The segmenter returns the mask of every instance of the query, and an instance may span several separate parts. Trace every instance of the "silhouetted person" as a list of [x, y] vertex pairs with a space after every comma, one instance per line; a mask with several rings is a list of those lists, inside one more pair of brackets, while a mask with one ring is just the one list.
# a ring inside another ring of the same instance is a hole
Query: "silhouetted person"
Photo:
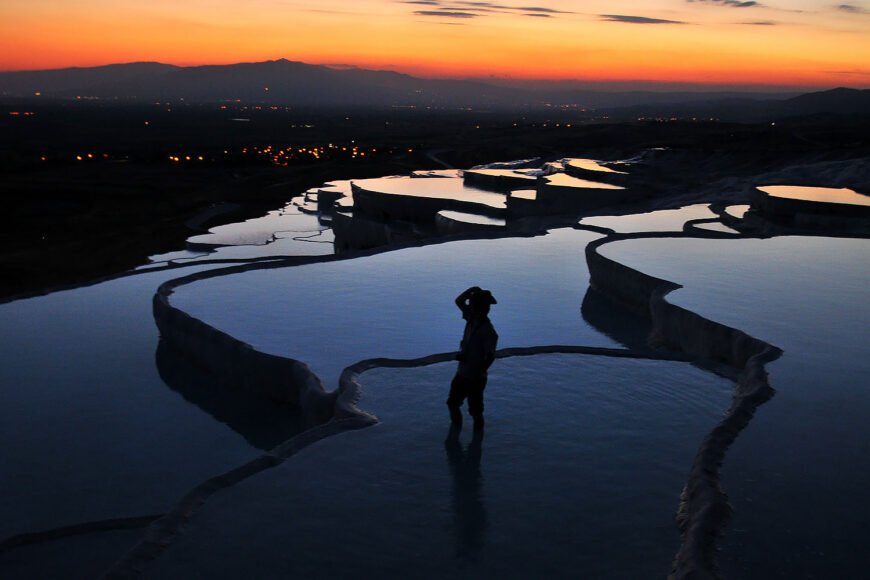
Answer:
[[452, 507], [454, 515], [456, 554], [462, 560], [475, 562], [484, 543], [487, 520], [487, 514], [483, 499], [481, 467], [483, 431], [475, 430], [472, 440], [464, 451], [459, 440], [460, 425], [453, 423], [445, 441], [445, 449], [452, 478]]
[[452, 423], [459, 425], [463, 422], [460, 410], [463, 402], [467, 397], [469, 414], [473, 417], [475, 430], [481, 430], [484, 425], [483, 413], [484, 409], [483, 394], [487, 381], [487, 372], [495, 358], [498, 336], [488, 316], [491, 305], [498, 303], [490, 292], [475, 286], [466, 290], [456, 298], [455, 302], [466, 321], [466, 325], [457, 358], [459, 362], [456, 374], [452, 381], [447, 403]]

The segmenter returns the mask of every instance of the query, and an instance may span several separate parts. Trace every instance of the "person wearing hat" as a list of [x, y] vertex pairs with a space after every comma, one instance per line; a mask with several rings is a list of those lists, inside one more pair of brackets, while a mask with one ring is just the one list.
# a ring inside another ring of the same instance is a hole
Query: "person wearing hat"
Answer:
[[494, 360], [498, 336], [488, 316], [491, 305], [498, 303], [490, 291], [474, 286], [466, 290], [456, 298], [455, 303], [461, 311], [466, 323], [457, 358], [459, 362], [456, 374], [452, 381], [447, 402], [452, 423], [460, 426], [462, 422], [461, 406], [464, 400], [468, 399], [468, 410], [474, 421], [474, 430], [482, 430], [484, 425], [483, 412], [483, 392], [487, 382], [487, 372]]

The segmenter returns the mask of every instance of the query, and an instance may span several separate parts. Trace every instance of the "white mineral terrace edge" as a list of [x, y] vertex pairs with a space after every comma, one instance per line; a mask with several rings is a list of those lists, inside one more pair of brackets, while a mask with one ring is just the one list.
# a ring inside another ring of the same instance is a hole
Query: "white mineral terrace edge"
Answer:
[[640, 314], [649, 317], [653, 325], [651, 339], [696, 357], [725, 364], [739, 373], [736, 390], [731, 405], [722, 421], [710, 432], [701, 445], [682, 494], [678, 522], [683, 534], [683, 542], [674, 564], [674, 578], [717, 577], [716, 542], [731, 512], [726, 496], [720, 487], [720, 468], [728, 449], [753, 416], [756, 409], [774, 394], [767, 380], [765, 365], [782, 355], [780, 349], [734, 328], [710, 320], [666, 301], [666, 295], [680, 286], [669, 281], [653, 277], [619, 263], [602, 255], [598, 250], [605, 244], [620, 240], [669, 237], [690, 238], [682, 234], [650, 234], [615, 235], [591, 242], [586, 249], [591, 286], [623, 302]]
[[[262, 353], [247, 344], [172, 306], [170, 299], [175, 288], [196, 281], [255, 269], [276, 268], [336, 259], [331, 257], [284, 260], [245, 265], [216, 272], [203, 272], [162, 284], [154, 298], [154, 315], [162, 335], [187, 354], [208, 365], [223, 382], [298, 405], [313, 422], [326, 423], [284, 443], [262, 457], [221, 476], [196, 488], [166, 516], [154, 523], [145, 539], [109, 573], [123, 575], [140, 569], [158, 554], [202, 503], [215, 492], [281, 462], [306, 445], [330, 434], [375, 424], [378, 420], [356, 407], [360, 391], [359, 373], [374, 367], [413, 367], [451, 360], [454, 353], [435, 354], [412, 360], [375, 358], [362, 361], [345, 368], [335, 392], [326, 392], [317, 376], [301, 361]], [[664, 296], [678, 285], [639, 272], [600, 255], [598, 248], [609, 241], [659, 236], [663, 234], [612, 235], [590, 243], [586, 249], [591, 285], [651, 319], [656, 339], [693, 357], [726, 365], [738, 380], [733, 400], [724, 419], [708, 435], [702, 443], [683, 492], [678, 518], [684, 540], [674, 561], [673, 578], [715, 577], [715, 543], [728, 514], [727, 502], [719, 486], [718, 468], [729, 446], [752, 417], [755, 409], [772, 395], [763, 365], [779, 356], [780, 350], [743, 332], [709, 320], [665, 301]], [[498, 357], [551, 353], [577, 353], [672, 360], [678, 357], [627, 350], [565, 345], [546, 345], [501, 350]]]
[[[611, 233], [586, 245], [585, 251], [590, 286], [652, 322], [652, 341], [682, 354], [669, 355], [650, 351], [580, 345], [533, 345], [499, 350], [499, 358], [555, 353], [562, 353], [659, 360], [699, 361], [736, 380], [737, 386], [725, 417], [711, 430], [701, 443], [682, 494], [678, 517], [683, 540], [673, 563], [672, 578], [718, 577], [715, 547], [730, 511], [720, 484], [719, 468], [729, 448], [759, 406], [769, 399], [773, 392], [767, 380], [765, 365], [780, 356], [781, 350], [742, 331], [708, 319], [665, 300], [667, 294], [681, 286], [667, 280], [655, 278], [599, 253], [601, 247], [612, 242], [658, 238], [719, 239], [730, 234], [704, 230], [702, 226], [717, 223], [705, 205], [676, 211], [705, 216], [683, 224], [683, 233]], [[122, 526], [139, 527], [152, 521], [144, 539], [108, 572], [107, 577], [126, 577], [139, 574], [158, 556], [212, 495], [278, 464], [309, 445], [331, 435], [376, 424], [379, 420], [357, 407], [360, 391], [360, 375], [371, 368], [416, 367], [453, 360], [455, 353], [437, 353], [414, 358], [367, 358], [343, 368], [336, 390], [328, 393], [318, 376], [302, 361], [263, 352], [172, 304], [173, 291], [187, 284], [246, 272], [349, 260], [425, 244], [417, 241], [380, 250], [360, 251], [342, 256], [301, 256], [226, 261], [240, 266], [201, 272], [162, 283], [153, 298], [153, 315], [162, 336], [184, 354], [210, 369], [219, 380], [218, 388], [239, 388], [268, 398], [290, 403], [301, 409], [310, 428], [244, 464], [209, 479], [196, 486], [167, 513], [115, 522], [93, 522], [65, 532], [71, 534]], [[480, 219], [439, 209], [452, 222], [482, 222], [475, 225], [500, 226], [502, 213]], [[415, 197], [396, 192], [394, 198], [414, 197], [415, 211], [429, 200], [444, 201], [449, 195]], [[378, 199], [379, 211], [399, 210], [389, 217], [401, 217], [406, 201], [391, 206]], [[457, 177], [413, 178], [415, 182], [455, 182], [445, 187], [456, 187]], [[575, 228], [600, 232], [604, 226], [586, 219]], [[457, 206], [474, 214], [482, 212], [476, 192], [470, 205]], [[606, 198], [624, 188], [612, 186], [595, 194]], [[34, 538], [12, 538], [11, 546], [27, 542]], [[354, 194], [365, 200], [366, 191], [354, 187]], [[499, 238], [494, 233], [474, 236], [478, 238]], [[31, 535], [51, 539], [54, 532]], [[583, 180], [561, 175], [575, 185]], [[386, 178], [377, 182], [398, 182], [401, 178]], [[498, 198], [504, 203], [505, 195], [483, 192]], [[185, 267], [175, 263], [160, 269]]]

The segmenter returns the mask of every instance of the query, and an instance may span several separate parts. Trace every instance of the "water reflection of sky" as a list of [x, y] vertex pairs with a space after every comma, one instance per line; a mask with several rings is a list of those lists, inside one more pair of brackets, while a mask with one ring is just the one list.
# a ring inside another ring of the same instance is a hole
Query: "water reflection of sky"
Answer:
[[870, 206], [870, 196], [862, 194], [846, 188], [834, 188], [780, 185], [758, 187], [758, 189], [774, 197], [820, 202]]
[[550, 185], [565, 187], [596, 189], [625, 190], [625, 187], [599, 182], [591, 181], [571, 176], [564, 173], [555, 173], [544, 177], [545, 182]]
[[163, 383], [155, 363], [158, 334], [152, 315], [151, 299], [158, 283], [179, 275], [177, 271], [142, 275], [0, 305], [0, 324], [4, 339], [0, 354], [0, 456], [2, 460], [0, 479], [0, 537], [96, 520], [160, 513], [201, 480], [248, 459], [257, 448]]
[[428, 178], [393, 177], [385, 178], [354, 180], [354, 184], [366, 190], [385, 194], [446, 199], [478, 203], [503, 210], [506, 206], [506, 199], [505, 195], [488, 191], [465, 185], [462, 178]]
[[528, 182], [533, 185], [536, 181], [536, 177], [525, 174], [521, 170], [503, 169], [477, 169], [473, 170], [465, 170], [464, 175], [475, 174], [494, 177], [506, 177]]
[[447, 210], [443, 210], [438, 213], [438, 215], [454, 221], [472, 224], [495, 226], [506, 226], [506, 221], [505, 220], [477, 214]]
[[537, 190], [531, 189], [533, 190], [514, 190], [510, 192], [510, 197], [526, 200], [532, 201], [536, 200], [537, 196]]
[[731, 234], [737, 234], [741, 233], [720, 222], [704, 222], [706, 223], [695, 224], [694, 227], [698, 229]]
[[589, 171], [605, 173], [612, 173], [625, 175], [627, 172], [617, 171], [605, 166], [598, 161], [590, 159], [581, 159], [571, 159], [567, 161], [566, 166]]
[[[668, 296], [668, 300], [772, 343], [784, 350], [783, 357], [768, 366], [776, 395], [758, 414], [730, 451], [724, 467], [724, 485], [736, 510], [733, 526], [741, 531], [728, 534], [723, 559], [734, 578], [858, 577], [870, 563], [862, 546], [866, 531], [865, 512], [854, 507], [870, 503], [870, 422], [870, 392], [867, 388], [870, 371], [867, 331], [870, 326], [870, 240], [792, 236], [760, 240], [688, 240], [672, 239], [628, 241], [605, 245], [601, 253], [645, 272], [686, 285]], [[812, 552], [795, 557], [794, 546], [813, 546]]]
[[302, 213], [292, 209], [278, 212], [271, 212], [266, 216], [245, 221], [212, 228], [208, 234], [194, 236], [188, 239], [188, 243], [216, 245], [262, 245], [273, 241], [276, 233], [295, 233], [318, 232], [325, 229], [318, 221], [317, 216]]
[[579, 344], [613, 346], [613, 342], [583, 322], [579, 309], [589, 281], [583, 247], [598, 234], [570, 229], [562, 229], [534, 238], [462, 241], [396, 251], [365, 258], [266, 271], [254, 271], [179, 287], [173, 299], [179, 308], [265, 351], [304, 360], [334, 389], [339, 371], [354, 361], [374, 356], [411, 357], [456, 349], [464, 325], [452, 300], [468, 286], [476, 285], [491, 289], [499, 302], [490, 314], [501, 337], [500, 346], [525, 346], [537, 344]]
[[[166, 570], [185, 570], [185, 566], [242, 566], [295, 549], [294, 573], [359, 562], [389, 576], [419, 569], [433, 578], [454, 574], [457, 552], [472, 570], [507, 577], [534, 561], [534, 574], [558, 575], [567, 570], [613, 578], [612, 562], [619, 561], [626, 578], [666, 574], [678, 541], [672, 522], [677, 495], [699, 441], [727, 405], [731, 386], [711, 375], [677, 363], [555, 356], [497, 362], [487, 396], [492, 419], [481, 448], [444, 446], [444, 398], [452, 364], [408, 371], [380, 370], [365, 374], [362, 406], [385, 419], [377, 428], [329, 439], [285, 466], [229, 492], [231, 499], [206, 515], [208, 540], [169, 551]], [[605, 245], [602, 252], [645, 272], [686, 285], [668, 300], [778, 345], [786, 354], [768, 367], [777, 396], [763, 408], [734, 445], [724, 465], [724, 486], [737, 510], [722, 559], [729, 576], [750, 578], [849, 576], [870, 566], [864, 555], [865, 519], [854, 506], [870, 503], [870, 396], [867, 392], [870, 262], [867, 240], [788, 237], [763, 240], [648, 239]], [[190, 374], [158, 351], [150, 298], [159, 281], [180, 275], [173, 271], [121, 280], [0, 306], [0, 322], [8, 339], [0, 355], [0, 392], [3, 469], [0, 474], [2, 536], [86, 521], [162, 511], [191, 486], [250, 457], [284, 435], [248, 426], [244, 416], [263, 418], [270, 413], [251, 401], [210, 398], [208, 382], [187, 390]], [[306, 361], [332, 389], [342, 367], [370, 356], [412, 357], [456, 349], [463, 325], [452, 299], [472, 283], [490, 288], [499, 300], [492, 313], [503, 347], [553, 343], [617, 346], [579, 316], [588, 281], [583, 248], [598, 235], [564, 228], [536, 238], [465, 241], [391, 252], [367, 258], [221, 277], [180, 288], [173, 301], [184, 310], [264, 350]], [[202, 241], [243, 245], [222, 247], [206, 258], [245, 258], [284, 254], [332, 254], [331, 231], [290, 205], [261, 218], [217, 228]], [[680, 231], [687, 220], [716, 217], [705, 204], [635, 215], [586, 218], [580, 223], [627, 231]], [[366, 179], [400, 194], [505, 201], [505, 196], [464, 186], [459, 177]], [[264, 512], [249, 520], [255, 529], [236, 526], [240, 498]], [[215, 545], [245, 552], [231, 562], [213, 558]], [[335, 561], [336, 534], [347, 536], [347, 560]], [[456, 502], [472, 503], [469, 517], [457, 515]], [[181, 252], [159, 258], [198, 258], [200, 254]], [[435, 550], [420, 568], [420, 548]], [[797, 559], [793, 546], [814, 546]], [[593, 183], [562, 175], [563, 184]], [[638, 557], [620, 561], [626, 545]], [[731, 206], [732, 216], [749, 206]], [[444, 213], [467, 221], [468, 214]]]
[[[488, 422], [483, 440], [475, 443], [468, 423], [456, 441], [449, 441], [445, 398], [455, 366], [449, 363], [418, 369], [379, 369], [363, 374], [362, 407], [378, 414], [383, 423], [372, 428], [328, 439], [290, 461], [222, 494], [156, 564], [154, 577], [244, 576], [253, 561], [286, 577], [385, 577], [446, 578], [665, 578], [680, 540], [673, 519], [687, 471], [698, 444], [730, 400], [733, 383], [684, 363], [614, 359], [579, 355], [548, 355], [516, 359], [500, 359], [493, 366], [486, 392]], [[215, 559], [213, 553], [231, 550], [233, 559]]]
[[750, 208], [751, 206], [747, 204], [739, 204], [735, 205], [732, 205], [725, 208], [725, 212], [729, 215], [735, 218], [739, 219], [743, 219], [746, 213]]
[[617, 216], [603, 216], [585, 217], [578, 223], [586, 225], [609, 228], [618, 233], [641, 232], [653, 232], [682, 231], [684, 223], [690, 220], [713, 218], [718, 216], [709, 209], [709, 204], [696, 204], [676, 209], [660, 210], [646, 213]]

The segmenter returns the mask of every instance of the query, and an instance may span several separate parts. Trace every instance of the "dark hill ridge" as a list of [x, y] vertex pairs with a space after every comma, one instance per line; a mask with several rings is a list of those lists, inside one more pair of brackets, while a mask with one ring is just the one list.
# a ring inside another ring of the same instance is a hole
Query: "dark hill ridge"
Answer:
[[782, 103], [784, 111], [797, 115], [810, 114], [821, 112], [858, 113], [870, 114], [870, 89], [860, 90], [840, 87], [830, 90], [805, 94], [787, 100]]
[[314, 65], [282, 59], [264, 62], [182, 67], [152, 62], [109, 65], [100, 67], [0, 73], [0, 95], [9, 98], [29, 98], [38, 93], [48, 98], [96, 97], [107, 99], [132, 99], [144, 101], [183, 99], [190, 102], [244, 101], [307, 107], [384, 107], [397, 106], [468, 107], [518, 110], [563, 105], [579, 105], [592, 108], [621, 107], [607, 112], [621, 118], [664, 115], [713, 117], [731, 120], [764, 121], [786, 117], [825, 114], [867, 115], [870, 108], [870, 90], [841, 88], [798, 96], [729, 92], [709, 93], [577, 90], [566, 90], [557, 84], [543, 83], [538, 91], [529, 83], [521, 87], [470, 80], [447, 80], [423, 79], [395, 72]]
[[615, 120], [627, 120], [640, 117], [681, 117], [714, 118], [722, 121], [743, 122], [767, 122], [797, 118], [827, 116], [833, 120], [839, 118], [870, 117], [870, 90], [841, 88], [805, 94], [783, 99], [771, 99], [763, 100], [745, 97], [713, 98], [703, 101], [679, 101], [651, 103], [630, 107], [617, 108], [608, 111]]
[[103, 91], [102, 87], [107, 87], [124, 82], [146, 82], [153, 81], [172, 71], [179, 70], [180, 67], [154, 62], [135, 62], [137, 63], [115, 64], [85, 68], [78, 67], [49, 70], [9, 72], [0, 73], [0, 93], [18, 96], [33, 96], [36, 91], [48, 95], [73, 97], [82, 94], [94, 94], [94, 91]]
[[530, 92], [519, 89], [503, 89], [478, 82], [422, 79], [395, 72], [358, 69], [339, 69], [281, 59], [267, 62], [178, 67], [156, 63], [138, 63], [92, 68], [0, 73], [0, 93], [7, 96], [28, 97], [39, 91], [43, 96], [65, 98], [80, 96], [149, 100], [161, 99], [170, 100], [184, 99], [193, 102], [212, 102], [235, 100], [305, 106], [391, 106], [395, 105], [440, 106], [522, 106], [533, 104], [534, 98]]

